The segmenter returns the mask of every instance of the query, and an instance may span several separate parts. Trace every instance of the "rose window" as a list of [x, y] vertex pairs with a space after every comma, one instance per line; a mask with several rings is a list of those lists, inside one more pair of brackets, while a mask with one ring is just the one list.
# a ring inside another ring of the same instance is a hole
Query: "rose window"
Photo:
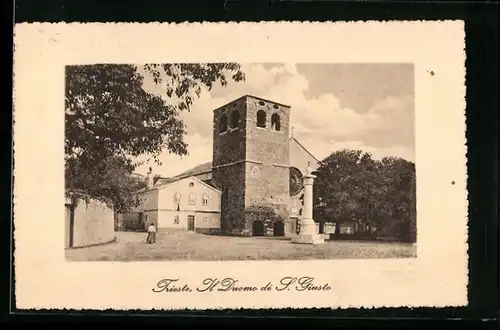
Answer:
[[291, 169], [290, 167], [290, 194], [291, 196], [295, 196], [299, 194], [302, 191], [303, 187], [303, 180], [302, 173], [296, 168], [292, 167]]

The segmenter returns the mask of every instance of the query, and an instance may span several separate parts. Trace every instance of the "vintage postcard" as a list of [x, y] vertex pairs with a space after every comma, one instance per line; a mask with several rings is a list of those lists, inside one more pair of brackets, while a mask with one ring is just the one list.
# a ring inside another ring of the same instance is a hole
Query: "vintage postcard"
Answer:
[[292, 23], [288, 22], [149, 24], [120, 23], [68, 24], [20, 24], [15, 27], [14, 79], [14, 255], [16, 308], [24, 309], [148, 310], [262, 308], [435, 307], [467, 305], [467, 224], [464, 27], [461, 21]]

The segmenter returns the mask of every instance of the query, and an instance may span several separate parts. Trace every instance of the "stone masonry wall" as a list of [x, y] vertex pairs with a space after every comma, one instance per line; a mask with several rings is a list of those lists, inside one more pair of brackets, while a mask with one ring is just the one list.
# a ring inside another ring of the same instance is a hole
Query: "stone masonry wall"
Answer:
[[[239, 100], [214, 111], [213, 120], [213, 165], [214, 167], [239, 161], [243, 161], [245, 158], [246, 138], [245, 125], [246, 123], [244, 119], [246, 115], [246, 110], [244, 100]], [[233, 111], [238, 111], [240, 116], [239, 127], [237, 128], [231, 128], [230, 123], [231, 115]], [[228, 128], [226, 132], [220, 132], [221, 118], [223, 115], [227, 116], [228, 122]]]
[[259, 204], [271, 205], [275, 204], [282, 205], [289, 205], [290, 196], [289, 195], [289, 169], [285, 167], [272, 165], [267, 163], [260, 164], [247, 162], [245, 175], [246, 177], [246, 186], [245, 203], [246, 205]]
[[[222, 191], [221, 202], [221, 232], [233, 234], [241, 230], [244, 224], [244, 199], [245, 165], [244, 167], [246, 141], [245, 120], [246, 113], [245, 100], [246, 99], [242, 98], [214, 111], [213, 140], [213, 158], [212, 183]], [[231, 126], [231, 115], [234, 111], [238, 111], [240, 120], [236, 128]], [[227, 116], [227, 132], [220, 132], [221, 118], [223, 115]]]
[[260, 207], [248, 206], [245, 211], [245, 228], [244, 233], [248, 236], [252, 236], [253, 225], [254, 221], [261, 221], [264, 225], [264, 231], [266, 236], [273, 236], [274, 226], [274, 222], [282, 222], [285, 230], [285, 236], [290, 236], [290, 220], [288, 217], [287, 206], [274, 204]]
[[[246, 209], [252, 209], [256, 206], [261, 206], [268, 207], [274, 211], [274, 215], [269, 215], [267, 220], [272, 220], [272, 218], [279, 218], [286, 223], [288, 219], [289, 192], [289, 169], [285, 167], [281, 167], [268, 164], [257, 164], [247, 163], [246, 179], [245, 206]], [[246, 224], [245, 229], [251, 230], [255, 217], [249, 215], [250, 213], [246, 212]], [[257, 167], [260, 172], [259, 176], [252, 178], [252, 173]]]
[[[287, 208], [289, 201], [289, 107], [272, 102], [246, 96], [214, 111], [213, 167], [212, 182], [222, 191], [221, 214], [221, 232], [242, 235], [252, 229], [252, 217], [246, 217], [245, 209], [254, 205], [268, 206], [275, 210], [284, 221], [288, 221]], [[257, 127], [257, 114], [258, 110], [264, 110], [266, 114], [266, 128]], [[238, 128], [231, 128], [231, 114], [234, 110], [240, 112], [240, 120]], [[224, 113], [228, 119], [228, 132], [220, 134], [220, 118]], [[280, 118], [280, 131], [272, 130], [271, 119], [273, 114], [278, 114]]]
[[[287, 107], [251, 98], [247, 98], [246, 125], [246, 159], [250, 160], [259, 161], [266, 163], [289, 166], [289, 119], [290, 109]], [[266, 112], [266, 128], [257, 127], [257, 113], [260, 109]], [[278, 114], [280, 118], [280, 131], [273, 130], [271, 126], [271, 118], [273, 114]]]
[[[247, 103], [246, 158], [257, 163], [247, 163], [246, 178], [245, 207], [251, 209], [254, 205], [269, 206], [274, 210], [277, 218], [281, 218], [285, 223], [288, 219], [289, 191], [289, 108], [272, 102], [252, 98], [248, 98]], [[264, 110], [266, 114], [266, 127], [262, 128], [257, 126], [257, 114], [258, 110]], [[278, 114], [280, 118], [280, 131], [273, 130], [271, 123], [272, 114]], [[251, 230], [254, 218], [247, 213], [246, 228]]]
[[213, 169], [213, 179], [217, 181], [217, 185], [220, 185], [222, 193], [221, 200], [221, 231], [225, 233], [238, 234], [244, 226], [245, 188], [244, 190], [245, 171], [245, 167], [243, 162], [233, 165], [216, 168]]

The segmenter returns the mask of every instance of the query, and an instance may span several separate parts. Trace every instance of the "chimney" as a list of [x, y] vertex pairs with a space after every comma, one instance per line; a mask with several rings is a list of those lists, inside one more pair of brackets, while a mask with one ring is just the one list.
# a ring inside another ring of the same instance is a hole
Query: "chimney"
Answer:
[[153, 188], [153, 176], [152, 169], [153, 168], [149, 167], [149, 172], [147, 174], [147, 188], [149, 189]]

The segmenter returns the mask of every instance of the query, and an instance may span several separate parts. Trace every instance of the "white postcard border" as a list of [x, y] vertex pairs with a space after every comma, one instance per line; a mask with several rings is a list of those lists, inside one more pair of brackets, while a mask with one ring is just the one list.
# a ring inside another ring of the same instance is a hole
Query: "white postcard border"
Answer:
[[[148, 24], [128, 23], [112, 24], [48, 23], [18, 24], [15, 28], [14, 80], [14, 254], [16, 307], [24, 309], [168, 309], [373, 307], [462, 306], [467, 304], [467, 218], [465, 112], [465, 47], [463, 21], [416, 22], [371, 22], [303, 23], [297, 22]], [[415, 63], [416, 159], [417, 185], [417, 258], [392, 260], [264, 261], [216, 262], [66, 262], [64, 254], [64, 163], [64, 66], [71, 64], [117, 63], [215, 62], [244, 62], [329, 63], [354, 62]], [[152, 289], [158, 280], [166, 277], [177, 278], [194, 286], [208, 277], [232, 277], [247, 285], [263, 286], [269, 282], [275, 283], [284, 276], [313, 276], [318, 284], [327, 283], [333, 288], [328, 291], [297, 292], [293, 291], [154, 293]]]

